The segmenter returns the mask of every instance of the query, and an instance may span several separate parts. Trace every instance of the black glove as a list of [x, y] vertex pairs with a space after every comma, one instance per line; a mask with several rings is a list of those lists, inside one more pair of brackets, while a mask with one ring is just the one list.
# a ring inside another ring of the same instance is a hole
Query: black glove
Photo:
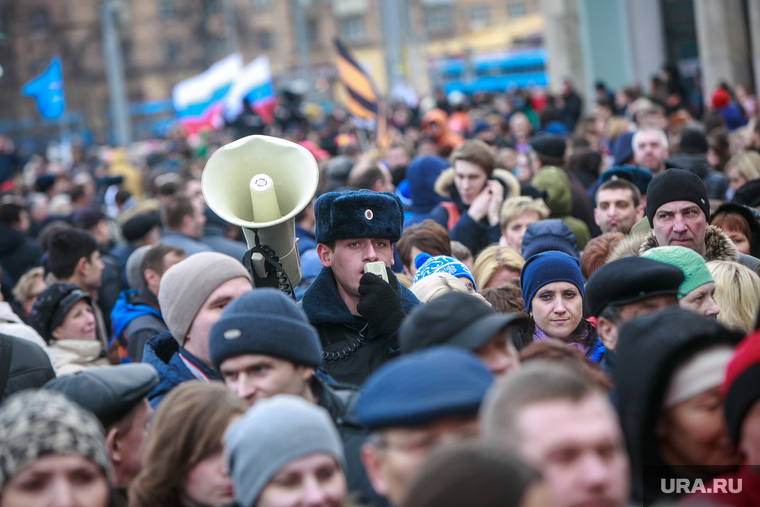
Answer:
[[371, 273], [365, 273], [360, 280], [359, 292], [362, 297], [357, 305], [357, 310], [368, 322], [370, 326], [385, 338], [389, 338], [397, 331], [406, 315], [401, 302], [397, 280], [391, 269], [386, 267], [389, 284], [380, 277]]

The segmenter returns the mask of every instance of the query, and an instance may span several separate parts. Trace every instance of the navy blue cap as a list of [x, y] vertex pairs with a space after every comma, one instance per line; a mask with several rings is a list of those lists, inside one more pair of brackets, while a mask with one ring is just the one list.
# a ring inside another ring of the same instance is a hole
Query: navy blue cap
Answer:
[[303, 365], [319, 368], [322, 357], [322, 351], [317, 331], [312, 327], [303, 311], [299, 308], [296, 302], [277, 289], [269, 288], [259, 288], [241, 295], [232, 301], [224, 310], [219, 319], [210, 329], [208, 348], [210, 358], [213, 365], [217, 370], [225, 359], [246, 354], [257, 354], [270, 356], [286, 360], [296, 365]]
[[395, 243], [400, 239], [403, 230], [404, 208], [399, 197], [389, 192], [374, 192], [369, 190], [347, 191], [340, 192], [331, 192], [324, 194], [317, 199], [314, 208], [316, 227], [315, 235], [317, 243], [325, 244], [333, 241], [347, 239], [374, 238], [390, 240]]
[[653, 177], [651, 172], [637, 166], [615, 166], [600, 175], [599, 184], [600, 185], [612, 179], [625, 179], [633, 183], [644, 196]]
[[453, 416], [476, 416], [481, 403], [493, 381], [492, 375], [475, 355], [463, 349], [449, 346], [439, 346], [405, 355], [384, 365], [373, 373], [366, 382], [356, 407], [356, 419], [370, 431], [390, 427], [416, 427], [443, 418]]
[[577, 246], [577, 241], [575, 236], [568, 226], [559, 219], [546, 219], [530, 224], [527, 228], [523, 238], [521, 249], [521, 255], [525, 260], [535, 255], [547, 251], [561, 251], [580, 260], [581, 256]]
[[632, 144], [634, 132], [623, 132], [614, 142], [612, 148], [612, 153], [614, 157], [614, 165], [621, 165], [633, 159], [634, 154]]

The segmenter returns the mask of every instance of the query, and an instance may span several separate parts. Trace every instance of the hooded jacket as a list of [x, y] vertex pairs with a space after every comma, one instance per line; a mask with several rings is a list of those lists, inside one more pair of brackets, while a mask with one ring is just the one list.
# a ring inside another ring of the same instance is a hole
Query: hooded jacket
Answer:
[[412, 160], [406, 170], [406, 176], [409, 186], [409, 196], [412, 201], [412, 215], [405, 220], [404, 227], [419, 223], [430, 217], [430, 212], [445, 198], [435, 191], [435, 183], [442, 172], [449, 167], [449, 163], [441, 157], [429, 156], [420, 156]]
[[[332, 269], [324, 267], [305, 293], [302, 302], [302, 307], [308, 318], [319, 334], [323, 352], [322, 370], [340, 382], [353, 385], [361, 385], [369, 375], [383, 364], [400, 354], [397, 332], [385, 340], [366, 324], [360, 327], [358, 318], [351, 314], [339, 294]], [[410, 290], [398, 283], [398, 287], [403, 309], [407, 314], [421, 303]]]
[[48, 381], [56, 376], [48, 356], [44, 350], [30, 341], [6, 335], [0, 333], [0, 358], [9, 357], [8, 374], [0, 370], [0, 375], [6, 375], [0, 378], [0, 384], [4, 384], [4, 389], [0, 395], [0, 401], [19, 391], [26, 389], [39, 389]]
[[[208, 381], [212, 380], [223, 381], [221, 375], [216, 371], [180, 346], [170, 333], [166, 332], [153, 337], [146, 344], [143, 353], [143, 362], [151, 365], [158, 371], [160, 382], [147, 396], [151, 406], [155, 410], [162, 400], [171, 389], [184, 382], [197, 379]], [[194, 369], [195, 375], [190, 369], [185, 362], [186, 360]]]
[[556, 218], [561, 220], [568, 226], [575, 236], [579, 250], [583, 250], [591, 238], [588, 226], [581, 220], [571, 216], [572, 208], [572, 195], [567, 174], [560, 168], [545, 165], [531, 180], [531, 185], [539, 190], [546, 192], [545, 202], [551, 212], [550, 218]]
[[438, 135], [433, 139], [437, 146], [439, 155], [443, 157], [448, 157], [454, 149], [456, 149], [464, 140], [461, 135], [450, 131], [448, 125], [448, 116], [445, 111], [438, 109], [434, 109], [427, 112], [423, 117], [421, 123], [422, 130], [428, 129], [431, 124], [436, 124], [438, 128]]
[[754, 209], [744, 205], [729, 203], [724, 203], [710, 215], [710, 222], [712, 222], [717, 214], [724, 211], [733, 214], [738, 214], [747, 221], [751, 233], [753, 237], [750, 246], [750, 255], [760, 260], [760, 211]]
[[15, 284], [25, 272], [34, 267], [40, 266], [40, 262], [42, 253], [36, 240], [25, 235], [24, 233], [4, 224], [0, 224], [0, 264], [10, 277]]
[[[453, 202], [460, 214], [459, 220], [449, 232], [451, 240], [460, 242], [469, 248], [474, 258], [482, 250], [491, 244], [498, 242], [501, 235], [500, 224], [491, 226], [486, 216], [477, 223], [466, 213], [470, 206], [464, 204], [456, 188], [454, 168], [449, 168], [442, 172], [436, 180], [434, 187], [436, 193], [446, 200]], [[519, 188], [519, 183], [515, 184], [516, 180], [509, 172], [503, 169], [493, 169], [492, 178], [498, 181], [503, 186], [503, 198], [520, 195]], [[429, 217], [444, 227], [448, 228], [449, 211], [439, 204], [431, 210]]]
[[727, 178], [723, 175], [713, 170], [704, 155], [699, 154], [677, 153], [666, 160], [666, 167], [688, 170], [701, 178], [705, 184], [707, 191], [708, 199], [724, 200], [729, 187]]
[[[672, 307], [633, 320], [622, 326], [616, 353], [615, 383], [618, 401], [617, 407], [630, 458], [633, 483], [633, 497], [640, 501], [645, 498], [651, 502], [660, 495], [659, 478], [678, 477], [663, 460], [660, 454], [656, 427], [661, 416], [664, 400], [671, 378], [678, 367], [699, 352], [716, 345], [723, 344], [735, 345], [741, 337], [738, 333], [728, 330], [711, 320], [694, 314], [678, 307]], [[645, 474], [645, 467], [660, 466], [658, 473]]]
[[[111, 313], [111, 320], [113, 332], [109, 344], [109, 350], [113, 347], [114, 341], [118, 342], [120, 363], [140, 362], [145, 344], [149, 338], [162, 333], [168, 331], [159, 308], [157, 299], [144, 288], [139, 292], [131, 289], [122, 292]], [[153, 297], [149, 299], [143, 295], [146, 292]]]

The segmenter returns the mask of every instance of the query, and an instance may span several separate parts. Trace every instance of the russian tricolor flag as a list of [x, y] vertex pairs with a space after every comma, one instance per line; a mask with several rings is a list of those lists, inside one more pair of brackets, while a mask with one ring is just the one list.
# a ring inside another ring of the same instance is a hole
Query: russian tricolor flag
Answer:
[[272, 76], [268, 58], [262, 55], [256, 58], [238, 74], [226, 99], [225, 117], [232, 122], [242, 111], [244, 98], [251, 106], [252, 110], [258, 114], [268, 125], [274, 121], [274, 109], [276, 105], [276, 99], [272, 82]]
[[225, 108], [225, 100], [232, 88], [235, 80], [240, 74], [242, 69], [242, 56], [237, 52], [211, 65], [209, 69], [198, 75], [178, 83], [173, 89], [173, 102], [179, 120], [187, 134], [197, 133], [201, 128], [206, 127], [215, 130], [223, 125], [222, 115]]

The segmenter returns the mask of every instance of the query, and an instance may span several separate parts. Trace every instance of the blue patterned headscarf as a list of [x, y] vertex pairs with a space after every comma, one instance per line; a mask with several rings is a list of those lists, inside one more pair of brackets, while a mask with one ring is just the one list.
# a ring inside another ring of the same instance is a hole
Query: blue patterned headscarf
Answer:
[[417, 270], [413, 280], [413, 284], [419, 282], [422, 278], [435, 273], [448, 273], [455, 277], [467, 277], [472, 283], [474, 290], [478, 290], [475, 281], [470, 271], [462, 262], [455, 258], [441, 255], [433, 257], [426, 253], [421, 253], [416, 256], [414, 260]]

